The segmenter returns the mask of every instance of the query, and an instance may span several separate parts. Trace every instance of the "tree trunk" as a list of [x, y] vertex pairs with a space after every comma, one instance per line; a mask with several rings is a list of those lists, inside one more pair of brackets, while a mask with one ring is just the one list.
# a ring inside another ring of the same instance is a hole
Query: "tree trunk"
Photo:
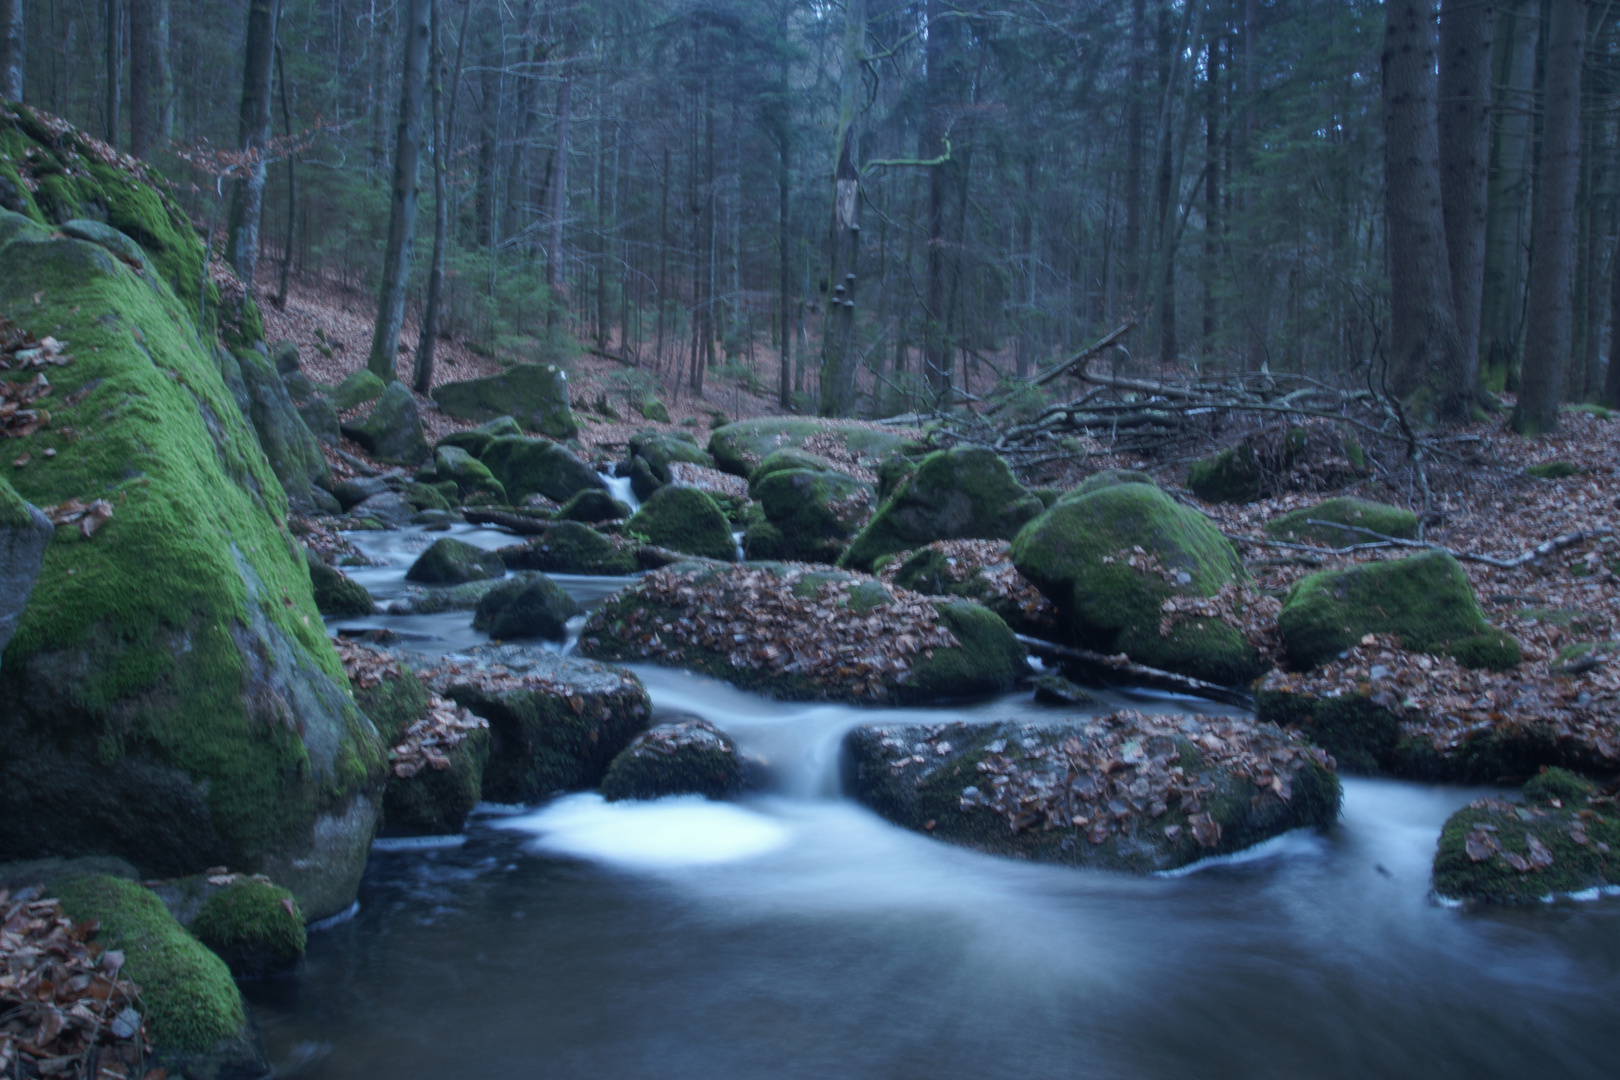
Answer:
[[484, 53], [480, 69], [480, 135], [477, 165], [475, 205], [475, 235], [479, 248], [494, 251], [495, 177], [498, 130], [500, 69], [502, 61], [500, 27], [495, 9], [492, 4], [481, 19]]
[[131, 155], [144, 161], [149, 154], [151, 129], [150, 103], [151, 65], [151, 23], [150, 0], [128, 0], [128, 26], [130, 57], [130, 77], [129, 98]]
[[1620, 408], [1620, 235], [1617, 235], [1611, 261], [1610, 279], [1609, 340], [1609, 358], [1603, 381], [1600, 400], [1608, 408]]
[[1447, 385], [1445, 392], [1466, 397], [1443, 406], [1441, 412], [1458, 417], [1469, 410], [1478, 385], [1485, 250], [1491, 115], [1491, 50], [1494, 20], [1494, 6], [1481, 0], [1441, 0], [1438, 126], [1442, 204], [1461, 359], [1457, 385]]
[[[929, 179], [924, 327], [924, 362], [934, 408], [949, 409], [952, 393], [952, 348], [947, 331], [945, 235], [946, 212], [959, 169], [955, 160], [943, 160], [929, 167]], [[928, 33], [925, 47], [927, 60], [926, 89], [927, 106], [921, 152], [925, 159], [943, 158], [955, 107], [955, 68], [959, 62], [956, 54], [959, 23], [945, 0], [929, 0], [926, 6]]]
[[1206, 364], [1213, 355], [1218, 314], [1216, 284], [1219, 266], [1220, 230], [1220, 146], [1219, 129], [1220, 81], [1219, 34], [1212, 34], [1207, 48], [1206, 59], [1205, 143], [1206, 161], [1204, 201], [1205, 222], [1203, 252], [1203, 274], [1202, 351]]
[[1135, 311], [1140, 288], [1143, 184], [1144, 165], [1142, 86], [1145, 76], [1146, 28], [1145, 0], [1132, 0], [1129, 67], [1127, 81], [1125, 207], [1126, 219], [1122, 260], [1124, 264], [1124, 302], [1127, 309]]
[[1412, 408], [1421, 422], [1466, 420], [1466, 411], [1458, 414], [1457, 403], [1464, 399], [1455, 389], [1462, 378], [1461, 349], [1453, 303], [1440, 185], [1436, 100], [1434, 0], [1387, 0], [1383, 62], [1383, 92], [1386, 132], [1386, 193], [1392, 317], [1387, 389]]
[[1580, 92], [1586, 30], [1586, 0], [1553, 0], [1548, 30], [1542, 162], [1534, 209], [1534, 243], [1528, 281], [1528, 312], [1520, 394], [1512, 419], [1513, 430], [1527, 436], [1556, 430], [1571, 342], [1573, 256], [1575, 243], [1575, 200], [1580, 168]]
[[26, 50], [26, 38], [24, 20], [25, 0], [0, 0], [0, 100], [17, 102], [23, 100]]
[[504, 239], [518, 235], [522, 228], [522, 211], [528, 200], [529, 167], [536, 117], [535, 103], [540, 80], [535, 77], [535, 69], [541, 59], [539, 35], [534, 25], [535, 0], [529, 0], [525, 5], [520, 31], [520, 62], [516, 91], [517, 133], [511, 144], [507, 171], [505, 205], [501, 231]]
[[241, 176], [234, 185], [227, 240], [226, 258], [251, 296], [255, 291], [254, 277], [258, 255], [263, 196], [266, 179], [265, 150], [270, 140], [272, 68], [279, 10], [279, 0], [252, 0], [248, 15], [247, 38], [242, 95], [239, 114], [239, 147], [246, 161], [240, 168]]
[[422, 103], [431, 35], [430, 0], [410, 0], [405, 26], [401, 92], [391, 195], [390, 221], [377, 318], [368, 363], [369, 369], [385, 382], [394, 382], [396, 357], [403, 321], [418, 198]]
[[1495, 390], [1503, 389], [1516, 360], [1520, 334], [1525, 262], [1522, 254], [1528, 246], [1528, 216], [1534, 124], [1536, 57], [1540, 28], [1540, 0], [1521, 0], [1503, 6], [1503, 23], [1496, 37], [1494, 68], [1496, 127], [1489, 171], [1480, 349], [1484, 385]]
[[[433, 250], [426, 297], [424, 303], [416, 356], [414, 387], [418, 394], [428, 395], [432, 385], [448, 226], [447, 159], [447, 124], [441, 109], [443, 66], [439, 0], [430, 0], [431, 70], [431, 119], [433, 135], [433, 166], [435, 209]], [[460, 75], [460, 51], [458, 46], [457, 83]], [[472, 8], [469, 0], [466, 11]]]
[[548, 299], [547, 326], [554, 329], [558, 324], [565, 306], [564, 224], [568, 208], [568, 171], [569, 131], [571, 119], [573, 75], [566, 56], [563, 61], [565, 69], [558, 92], [556, 149], [551, 191], [552, 199], [547, 268]]
[[790, 136], [787, 123], [784, 119], [778, 133], [779, 157], [777, 174], [778, 190], [779, 302], [780, 336], [779, 405], [786, 410], [792, 406], [792, 309], [790, 211]]
[[104, 138], [107, 143], [117, 149], [119, 141], [120, 128], [123, 40], [123, 15], [122, 0], [105, 0], [105, 71], [106, 85], [104, 123]]
[[171, 0], [145, 0], [151, 14], [151, 36], [157, 105], [156, 135], [160, 145], [167, 146], [172, 142], [174, 135], [176, 93], [174, 79], [171, 49]]
[[284, 123], [284, 132], [288, 141], [287, 160], [287, 218], [277, 295], [274, 302], [277, 309], [284, 309], [290, 284], [290, 270], [293, 256], [296, 224], [297, 202], [297, 186], [296, 153], [293, 147], [289, 95], [282, 49], [277, 41], [275, 48], [275, 59]]
[[852, 153], [853, 124], [860, 87], [866, 27], [866, 0], [849, 0], [846, 4], [838, 125], [834, 143], [834, 187], [828, 237], [828, 278], [830, 291], [823, 326], [821, 396], [820, 411], [823, 416], [845, 416], [853, 410], [856, 384], [855, 360], [850, 347], [850, 331], [855, 315], [855, 268], [859, 235], [858, 215], [859, 181]]

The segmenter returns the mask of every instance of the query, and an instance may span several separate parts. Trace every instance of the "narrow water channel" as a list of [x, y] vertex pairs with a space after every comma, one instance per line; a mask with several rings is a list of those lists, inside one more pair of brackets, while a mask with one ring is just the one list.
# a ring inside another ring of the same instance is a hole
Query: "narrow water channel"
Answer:
[[[377, 853], [368, 864], [356, 917], [311, 935], [307, 966], [298, 976], [245, 987], [279, 1076], [350, 1078], [913, 1078], [1518, 1077], [1615, 1077], [1620, 1069], [1620, 898], [1476, 913], [1434, 905], [1428, 897], [1430, 860], [1443, 819], [1479, 790], [1346, 778], [1343, 818], [1329, 834], [1291, 833], [1242, 855], [1169, 876], [1138, 878], [1041, 866], [976, 854], [892, 827], [838, 793], [836, 750], [843, 730], [883, 716], [1057, 718], [1024, 694], [948, 710], [876, 710], [776, 703], [685, 672], [639, 667], [659, 714], [704, 716], [767, 764], [770, 790], [732, 805], [685, 799], [610, 805], [587, 793], [528, 808], [486, 808], [457, 847]], [[477, 642], [468, 612], [343, 622], [395, 627], [418, 650], [451, 652]], [[399, 589], [404, 566], [436, 535], [408, 531], [355, 538], [385, 565], [355, 574], [381, 599]], [[598, 601], [623, 580], [557, 577], [584, 605]], [[1138, 708], [1187, 709], [1191, 702], [1116, 693]], [[452, 535], [493, 548], [513, 538], [461, 526]]]

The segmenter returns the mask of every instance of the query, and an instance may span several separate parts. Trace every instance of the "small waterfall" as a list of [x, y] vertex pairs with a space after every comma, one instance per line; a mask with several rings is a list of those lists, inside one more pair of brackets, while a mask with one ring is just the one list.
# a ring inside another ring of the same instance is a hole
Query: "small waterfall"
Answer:
[[627, 504], [633, 512], [639, 508], [641, 503], [634, 493], [630, 477], [617, 477], [607, 473], [598, 474], [603, 481], [612, 497]]

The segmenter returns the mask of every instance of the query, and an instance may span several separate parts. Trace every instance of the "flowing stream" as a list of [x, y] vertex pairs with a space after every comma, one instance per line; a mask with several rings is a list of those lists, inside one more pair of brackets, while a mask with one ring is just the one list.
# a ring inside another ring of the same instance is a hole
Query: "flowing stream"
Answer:
[[[1612, 1077], [1620, 1073], [1620, 899], [1471, 912], [1437, 905], [1428, 898], [1430, 861], [1442, 821], [1481, 790], [1346, 778], [1343, 818], [1329, 834], [1291, 833], [1241, 855], [1146, 879], [1063, 869], [976, 854], [892, 827], [838, 792], [837, 745], [848, 727], [876, 720], [1072, 716], [1033, 703], [1027, 692], [961, 708], [889, 710], [778, 703], [682, 671], [637, 666], [661, 719], [693, 714], [710, 720], [768, 765], [769, 791], [730, 805], [685, 798], [613, 805], [583, 793], [532, 808], [484, 807], [459, 846], [375, 853], [367, 867], [357, 916], [311, 935], [306, 967], [299, 975], [245, 986], [278, 1075], [320, 1078], [841, 1078], [1351, 1078]], [[411, 530], [353, 537], [381, 565], [353, 573], [381, 600], [399, 592], [409, 561], [438, 535]], [[482, 639], [462, 613], [342, 620], [341, 626], [391, 626], [422, 651], [456, 651]], [[1220, 706], [1123, 692], [1108, 695], [1114, 707], [1209, 711]], [[625, 583], [623, 579], [556, 577], [587, 608]], [[460, 526], [449, 534], [488, 548], [514, 542], [506, 534]]]

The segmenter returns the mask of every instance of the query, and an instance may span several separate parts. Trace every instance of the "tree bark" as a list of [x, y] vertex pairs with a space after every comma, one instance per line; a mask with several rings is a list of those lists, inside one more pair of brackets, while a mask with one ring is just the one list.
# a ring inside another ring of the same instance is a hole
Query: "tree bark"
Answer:
[[1206, 57], [1205, 145], [1206, 161], [1204, 201], [1203, 273], [1202, 350], [1206, 364], [1213, 355], [1218, 316], [1216, 285], [1218, 272], [1221, 228], [1220, 183], [1221, 147], [1219, 129], [1220, 90], [1221, 86], [1219, 45], [1220, 35], [1212, 34], [1208, 43]]
[[1409, 406], [1421, 422], [1466, 420], [1455, 411], [1459, 396], [1453, 389], [1462, 377], [1461, 349], [1454, 308], [1440, 187], [1436, 100], [1434, 0], [1387, 0], [1383, 62], [1383, 93], [1386, 131], [1386, 197], [1391, 288], [1391, 344], [1387, 375], [1388, 390]]
[[390, 222], [377, 317], [368, 363], [369, 369], [385, 382], [394, 382], [396, 357], [403, 320], [418, 199], [422, 103], [431, 34], [430, 0], [410, 0], [405, 26], [401, 92], [391, 195]]
[[846, 0], [838, 124], [834, 144], [834, 186], [828, 237], [828, 263], [829, 299], [823, 325], [821, 396], [820, 411], [823, 416], [847, 416], [854, 408], [856, 377], [850, 330], [855, 316], [855, 267], [859, 234], [858, 216], [859, 180], [853, 161], [851, 145], [867, 25], [865, 0]]
[[569, 57], [563, 59], [564, 71], [558, 93], [555, 163], [551, 185], [552, 205], [547, 257], [547, 279], [548, 293], [547, 326], [554, 329], [561, 320], [566, 301], [565, 284], [564, 226], [568, 208], [568, 159], [572, 101], [573, 75], [569, 65]]
[[1126, 218], [1123, 250], [1125, 306], [1134, 311], [1140, 290], [1143, 183], [1144, 166], [1142, 85], [1145, 76], [1146, 24], [1145, 0], [1132, 0], [1129, 66], [1127, 80], [1125, 207]]
[[0, 0], [0, 100], [17, 102], [23, 100], [26, 51], [26, 39], [24, 18], [25, 0]]
[[129, 89], [130, 136], [131, 155], [144, 161], [149, 154], [151, 138], [150, 89], [152, 78], [151, 19], [150, 0], [128, 0], [128, 19], [130, 84]]
[[1540, 28], [1540, 0], [1518, 0], [1502, 6], [1502, 20], [1497, 32], [1494, 67], [1496, 126], [1489, 172], [1480, 349], [1484, 383], [1495, 390], [1504, 389], [1516, 361], [1520, 335], [1528, 218], [1534, 121], [1536, 58]]
[[495, 6], [490, 5], [480, 20], [484, 51], [480, 74], [480, 101], [479, 105], [480, 133], [477, 166], [475, 204], [475, 238], [480, 248], [493, 252], [494, 236], [496, 158], [498, 137], [499, 83], [502, 60], [500, 27]]
[[104, 139], [110, 145], [117, 149], [120, 137], [120, 127], [123, 43], [123, 13], [122, 0], [105, 0], [105, 70]]
[[239, 147], [247, 161], [240, 168], [241, 177], [234, 184], [225, 257], [251, 296], [255, 291], [254, 275], [258, 256], [263, 195], [266, 179], [265, 151], [270, 140], [272, 67], [279, 9], [279, 0], [253, 0], [249, 9], [242, 95], [239, 114]]
[[1609, 338], [1610, 342], [1608, 363], [1604, 376], [1600, 399], [1603, 404], [1611, 409], [1620, 407], [1620, 235], [1617, 235], [1611, 261], [1610, 279]]
[[[953, 381], [952, 346], [947, 329], [946, 264], [945, 218], [949, 201], [957, 186], [958, 162], [948, 159], [929, 166], [924, 334], [924, 361], [933, 407], [943, 409], [950, 408]], [[946, 0], [929, 0], [926, 6], [928, 33], [925, 47], [927, 63], [926, 88], [927, 107], [921, 153], [927, 161], [944, 157], [956, 101], [956, 76], [959, 24]]]
[[1580, 168], [1580, 109], [1582, 64], [1585, 46], [1587, 5], [1586, 0], [1553, 0], [1548, 30], [1542, 162], [1534, 209], [1534, 243], [1528, 280], [1528, 310], [1521, 387], [1511, 426], [1522, 435], [1538, 435], [1556, 429], [1571, 341], [1573, 257], [1575, 242], [1575, 200]]
[[778, 197], [779, 299], [780, 341], [779, 405], [786, 410], [792, 406], [792, 322], [790, 196], [791, 171], [790, 166], [790, 136], [787, 123], [784, 119], [779, 126], [778, 137], [779, 156], [777, 173]]
[[1482, 0], [1441, 0], [1438, 122], [1442, 205], [1461, 360], [1457, 383], [1447, 385], [1444, 392], [1465, 398], [1442, 406], [1442, 413], [1459, 416], [1469, 410], [1478, 385], [1485, 251], [1491, 116], [1491, 49], [1494, 26], [1494, 6]]
[[171, 0], [145, 0], [151, 14], [151, 36], [157, 105], [156, 135], [160, 145], [167, 146], [173, 139], [176, 94], [174, 80], [171, 47]]
[[275, 46], [275, 57], [277, 80], [279, 84], [285, 136], [288, 142], [287, 153], [287, 219], [277, 293], [274, 302], [277, 309], [284, 309], [290, 284], [290, 270], [293, 257], [297, 214], [297, 155], [293, 147], [293, 137], [291, 128], [290, 95], [286, 77], [283, 53], [278, 41]]
[[443, 59], [439, 23], [439, 0], [431, 0], [431, 28], [433, 54], [432, 119], [434, 131], [434, 149], [435, 225], [433, 253], [416, 357], [415, 390], [425, 396], [432, 388], [448, 233], [449, 199], [447, 187], [448, 160], [458, 104], [465, 45], [473, 0], [464, 0], [464, 10], [457, 46], [448, 113], [441, 117]]

